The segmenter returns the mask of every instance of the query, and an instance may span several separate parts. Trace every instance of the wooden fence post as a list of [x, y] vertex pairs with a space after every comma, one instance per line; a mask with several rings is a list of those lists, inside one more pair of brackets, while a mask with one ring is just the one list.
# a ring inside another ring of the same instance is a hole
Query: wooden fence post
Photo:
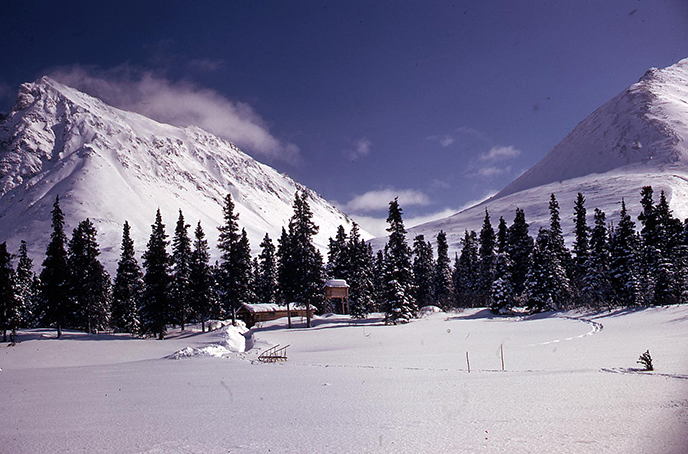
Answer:
[[504, 358], [503, 345], [504, 344], [500, 345], [501, 357], [501, 361], [502, 371], [505, 371]]

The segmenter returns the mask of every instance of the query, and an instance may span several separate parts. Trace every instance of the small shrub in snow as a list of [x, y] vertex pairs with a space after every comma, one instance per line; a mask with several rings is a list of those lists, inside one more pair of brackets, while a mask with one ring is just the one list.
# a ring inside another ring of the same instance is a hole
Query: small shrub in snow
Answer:
[[642, 365], [646, 371], [650, 371], [654, 370], [651, 356], [649, 352], [649, 350], [648, 350], [640, 356], [638, 361], [637, 362], [637, 363]]

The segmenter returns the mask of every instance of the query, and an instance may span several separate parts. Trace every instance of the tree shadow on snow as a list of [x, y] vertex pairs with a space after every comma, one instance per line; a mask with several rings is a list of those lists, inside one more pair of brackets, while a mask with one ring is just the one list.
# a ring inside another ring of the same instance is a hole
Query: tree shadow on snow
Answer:
[[292, 318], [292, 329], [288, 328], [286, 324], [274, 324], [267, 326], [256, 327], [250, 328], [256, 333], [260, 332], [279, 331], [283, 330], [290, 331], [312, 331], [326, 329], [332, 329], [345, 328], [355, 326], [384, 326], [384, 317], [370, 317], [363, 319], [354, 319], [334, 318], [327, 314], [311, 320], [311, 328], [306, 328], [306, 320], [299, 318], [297, 322]]

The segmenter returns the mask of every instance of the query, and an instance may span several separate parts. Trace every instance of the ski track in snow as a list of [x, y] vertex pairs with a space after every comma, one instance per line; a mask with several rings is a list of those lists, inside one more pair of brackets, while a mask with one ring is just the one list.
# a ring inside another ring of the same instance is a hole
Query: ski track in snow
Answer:
[[561, 342], [574, 340], [579, 339], [596, 334], [597, 333], [604, 329], [604, 325], [598, 322], [592, 321], [587, 319], [576, 317], [566, 316], [562, 316], [556, 315], [556, 317], [570, 320], [577, 321], [587, 324], [591, 326], [591, 330], [588, 332], [577, 336], [560, 339], [553, 340], [535, 344], [530, 344], [529, 347], [537, 346], [548, 345]]
[[679, 379], [684, 380], [688, 380], [688, 374], [675, 374], [659, 373], [652, 371], [648, 371], [643, 369], [621, 368], [601, 368], [600, 371], [609, 373], [622, 374], [630, 374], [661, 377]]

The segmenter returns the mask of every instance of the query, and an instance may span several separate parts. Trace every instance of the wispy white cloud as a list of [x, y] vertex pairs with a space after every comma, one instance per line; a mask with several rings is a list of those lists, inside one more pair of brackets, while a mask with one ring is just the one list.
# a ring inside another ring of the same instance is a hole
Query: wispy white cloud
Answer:
[[478, 159], [481, 161], [488, 161], [493, 162], [507, 160], [512, 159], [519, 156], [521, 152], [512, 146], [501, 146], [492, 148], [486, 153], [480, 154]]
[[478, 169], [478, 173], [482, 176], [487, 177], [493, 177], [505, 174], [511, 172], [511, 166], [502, 167], [494, 166], [483, 167]]
[[[428, 214], [404, 218], [404, 223], [407, 229], [429, 222], [445, 218], [459, 212], [478, 204], [495, 195], [497, 191], [492, 189], [485, 192], [483, 196], [477, 199], [469, 201], [457, 208], [446, 207]], [[356, 214], [349, 215], [365, 230], [377, 237], [388, 236], [386, 217], [379, 217]]]
[[482, 141], [490, 143], [492, 141], [487, 135], [480, 131], [476, 129], [471, 127], [462, 126], [455, 129], [455, 132], [467, 136], [471, 136], [479, 139]]
[[108, 103], [124, 110], [133, 111], [152, 118], [158, 121], [179, 126], [195, 125], [237, 144], [250, 153], [271, 160], [279, 160], [294, 163], [298, 162], [300, 151], [295, 144], [283, 142], [272, 134], [263, 118], [247, 103], [232, 101], [216, 91], [198, 86], [188, 81], [173, 81], [151, 71], [145, 71], [125, 65], [106, 70], [79, 66], [66, 67], [56, 70], [50, 75], [56, 80], [97, 97]]
[[372, 150], [372, 144], [370, 140], [364, 137], [356, 141], [355, 146], [352, 150], [347, 151], [348, 156], [353, 160], [357, 160], [358, 158], [365, 157], [371, 154]]
[[427, 137], [427, 140], [439, 143], [441, 146], [446, 148], [454, 143], [455, 139], [451, 136], [447, 134], [443, 134], [445, 135], [434, 135]]
[[343, 209], [348, 212], [368, 212], [382, 210], [388, 210], [389, 202], [397, 197], [401, 207], [408, 206], [423, 206], [431, 204], [429, 197], [421, 191], [411, 189], [399, 190], [389, 188], [387, 189], [370, 191], [355, 197], [343, 206]]

